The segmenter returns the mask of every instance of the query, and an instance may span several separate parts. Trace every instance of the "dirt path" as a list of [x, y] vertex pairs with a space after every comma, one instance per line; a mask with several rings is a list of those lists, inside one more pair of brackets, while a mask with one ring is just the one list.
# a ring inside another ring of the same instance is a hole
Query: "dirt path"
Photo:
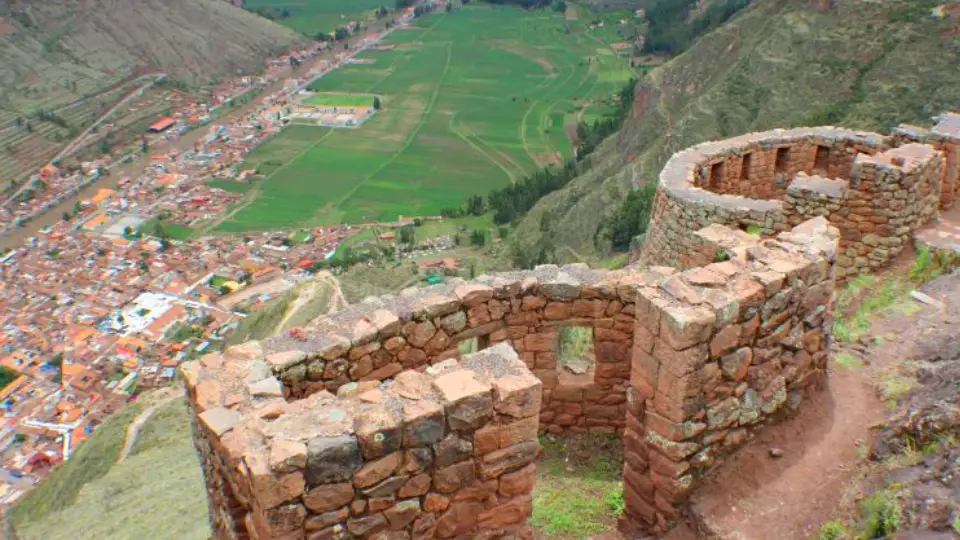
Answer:
[[157, 393], [156, 397], [158, 401], [140, 413], [128, 427], [125, 442], [117, 460], [117, 464], [123, 463], [132, 451], [137, 441], [140, 431], [143, 426], [158, 409], [173, 400], [181, 396], [181, 393], [172, 388], [165, 388]]
[[[821, 393], [805, 398], [796, 417], [768, 428], [725, 463], [721, 469], [707, 479], [692, 501], [691, 521], [667, 537], [676, 540], [705, 536], [742, 540], [803, 540], [815, 537], [822, 523], [852, 513], [858, 497], [870, 489], [868, 474], [872, 466], [866, 459], [873, 436], [873, 429], [886, 420], [890, 410], [880, 398], [880, 391], [890, 391], [890, 374], [907, 368], [943, 335], [960, 335], [960, 275], [943, 276], [921, 290], [937, 301], [931, 306], [908, 298], [900, 302], [900, 310], [874, 319], [867, 335], [856, 342], [834, 346], [826, 389]], [[771, 449], [782, 451], [782, 457], [772, 457]]]

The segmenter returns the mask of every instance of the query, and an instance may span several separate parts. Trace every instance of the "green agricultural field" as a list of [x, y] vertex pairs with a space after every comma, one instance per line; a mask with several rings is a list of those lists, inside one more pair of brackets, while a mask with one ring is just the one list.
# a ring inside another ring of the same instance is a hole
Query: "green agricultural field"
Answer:
[[591, 30], [552, 11], [530, 12], [511, 7], [458, 7], [450, 13], [436, 13], [417, 20], [415, 28], [393, 32], [385, 42], [396, 48], [363, 53], [374, 63], [348, 65], [318, 80], [310, 89], [318, 93], [380, 95], [384, 109], [358, 129], [332, 129], [292, 125], [251, 153], [244, 167], [254, 167], [266, 178], [258, 184], [259, 194], [218, 227], [225, 232], [301, 227], [332, 223], [394, 220], [400, 215], [434, 215], [444, 208], [458, 207], [472, 194], [482, 194], [519, 180], [542, 167], [571, 157], [573, 144], [569, 137], [577, 121], [613, 106], [612, 97], [633, 74], [625, 60], [611, 53], [608, 45], [619, 38], [607, 29]]
[[320, 32], [327, 33], [338, 27], [363, 19], [365, 14], [384, 6], [392, 10], [394, 3], [381, 0], [313, 0], [309, 1], [295, 0], [247, 0], [244, 5], [245, 9], [256, 11], [263, 9], [274, 17], [275, 21], [296, 31], [312, 36]]
[[306, 105], [315, 106], [346, 107], [369, 107], [373, 105], [373, 100], [374, 96], [363, 94], [323, 93], [319, 93], [308, 98], [305, 102]]

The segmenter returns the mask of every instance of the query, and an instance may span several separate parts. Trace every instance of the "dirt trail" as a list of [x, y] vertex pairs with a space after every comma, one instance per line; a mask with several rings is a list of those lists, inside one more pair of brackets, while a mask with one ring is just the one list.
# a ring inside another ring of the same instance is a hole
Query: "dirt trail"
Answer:
[[[943, 276], [921, 289], [937, 301], [938, 305], [927, 305], [906, 298], [903, 302], [907, 314], [892, 313], [874, 320], [866, 337], [857, 342], [834, 347], [826, 390], [805, 398], [796, 417], [767, 428], [707, 479], [692, 501], [690, 522], [666, 537], [675, 540], [707, 536], [743, 540], [803, 540], [814, 537], [822, 524], [850, 512], [859, 495], [869, 488], [867, 454], [874, 434], [872, 430], [886, 419], [889, 411], [880, 398], [878, 389], [887, 374], [909, 364], [936, 335], [960, 335], [960, 275]], [[863, 363], [846, 368], [835, 360], [841, 352]], [[782, 451], [782, 458], [771, 457], [771, 449]]]
[[123, 463], [132, 451], [138, 438], [140, 431], [143, 426], [157, 410], [176, 398], [181, 396], [181, 393], [172, 388], [166, 388], [161, 390], [155, 395], [155, 399], [159, 400], [139, 414], [128, 427], [124, 446], [121, 451], [117, 460], [117, 464]]

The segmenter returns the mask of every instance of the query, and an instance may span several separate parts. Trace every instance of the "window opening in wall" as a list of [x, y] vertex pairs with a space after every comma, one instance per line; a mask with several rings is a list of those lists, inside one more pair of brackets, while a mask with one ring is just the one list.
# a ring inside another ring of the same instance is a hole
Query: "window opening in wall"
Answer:
[[778, 148], [777, 150], [775, 164], [775, 172], [786, 172], [788, 165], [790, 148]]
[[490, 344], [490, 339], [489, 335], [484, 335], [468, 338], [458, 343], [458, 350], [461, 356], [471, 354], [488, 348]]
[[595, 358], [592, 327], [582, 327], [571, 326], [560, 328], [558, 334], [557, 368], [561, 373], [575, 376], [590, 375], [594, 372]]
[[716, 189], [721, 187], [724, 181], [724, 162], [719, 162], [712, 165], [710, 174], [709, 185], [711, 188]]
[[752, 164], [752, 154], [748, 153], [743, 156], [741, 168], [741, 173], [740, 178], [743, 180], [749, 180], [750, 171]]
[[814, 169], [821, 171], [826, 172], [829, 166], [830, 151], [828, 147], [818, 145], [816, 151]]

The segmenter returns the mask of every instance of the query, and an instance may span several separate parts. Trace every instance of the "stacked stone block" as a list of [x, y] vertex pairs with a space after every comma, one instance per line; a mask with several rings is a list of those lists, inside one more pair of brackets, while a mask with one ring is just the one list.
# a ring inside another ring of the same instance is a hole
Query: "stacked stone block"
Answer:
[[290, 402], [283, 399], [280, 384], [256, 341], [186, 365], [183, 370], [196, 419], [195, 434], [211, 495], [211, 517], [215, 538], [290, 539], [326, 539], [529, 538], [526, 520], [531, 511], [542, 386], [507, 344], [499, 345], [458, 360], [452, 358], [420, 371], [403, 371], [387, 382], [370, 380], [341, 386], [336, 396], [324, 390]]
[[[722, 244], [732, 259], [673, 275], [637, 292], [635, 338], [625, 434], [624, 494], [627, 505], [620, 529], [629, 535], [653, 531], [662, 533], [671, 527], [702, 474], [782, 410], [798, 408], [806, 390], [824, 380], [835, 290], [833, 272], [838, 232], [822, 217], [800, 225], [774, 239], [745, 241], [741, 246]], [[732, 231], [723, 235], [714, 230], [702, 238], [705, 243], [736, 238]]]
[[945, 209], [952, 207], [957, 197], [960, 193], [960, 114], [954, 113], [945, 113], [937, 118], [937, 123], [933, 128], [927, 129], [915, 126], [903, 125], [894, 130], [894, 138], [902, 144], [911, 142], [927, 144], [932, 146], [943, 154], [944, 163], [940, 194], [940, 206]]
[[[419, 369], [459, 355], [458, 344], [476, 337], [480, 344], [508, 343], [544, 385], [544, 400], [540, 430], [552, 433], [579, 432], [615, 432], [623, 428], [634, 324], [633, 294], [640, 284], [653, 281], [672, 269], [652, 269], [644, 272], [591, 270], [581, 264], [562, 267], [543, 266], [533, 270], [479, 277], [471, 283], [456, 282], [408, 291], [402, 294], [373, 299], [311, 323], [304, 331], [307, 337], [301, 341], [284, 335], [263, 342], [268, 364], [279, 374], [285, 397], [298, 400], [320, 391], [335, 392], [346, 384], [389, 378], [406, 369]], [[575, 376], [558, 366], [559, 330], [564, 327], [586, 327], [592, 330], [595, 364], [589, 372]]]
[[712, 224], [721, 224], [740, 229], [754, 229], [767, 236], [789, 229], [783, 200], [796, 174], [801, 172], [829, 177], [848, 176], [855, 157], [860, 154], [871, 154], [887, 148], [889, 141], [880, 135], [826, 127], [783, 130], [753, 133], [721, 141], [700, 144], [673, 155], [661, 173], [650, 224], [638, 260], [641, 265], [663, 264], [680, 268], [693, 268], [712, 262], [703, 259], [704, 245], [695, 232]]
[[[829, 128], [774, 130], [696, 146], [674, 155], [661, 173], [652, 219], [638, 259], [641, 264], [665, 264], [687, 269], [710, 263], [708, 250], [696, 231], [715, 223], [753, 230], [767, 237], [816, 216], [825, 216], [841, 230], [841, 253], [838, 259], [838, 277], [843, 280], [862, 272], [882, 267], [902, 251], [912, 232], [935, 218], [939, 206], [952, 197], [943, 197], [944, 191], [954, 193], [958, 165], [951, 169], [951, 158], [958, 147], [949, 141], [960, 142], [960, 115], [948, 115], [930, 132], [902, 126], [893, 137]], [[932, 144], [911, 143], [919, 138]]]

